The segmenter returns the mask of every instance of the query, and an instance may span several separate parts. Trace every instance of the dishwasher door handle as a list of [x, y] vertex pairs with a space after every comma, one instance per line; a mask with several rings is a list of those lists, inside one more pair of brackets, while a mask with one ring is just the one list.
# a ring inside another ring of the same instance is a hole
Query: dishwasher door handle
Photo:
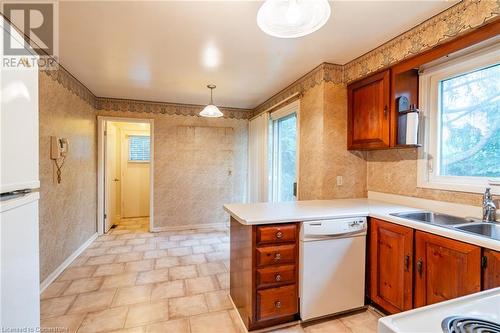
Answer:
[[357, 236], [357, 235], [361, 236], [366, 234], [366, 228], [363, 228], [365, 229], [342, 233], [328, 234], [305, 234], [303, 238], [304, 241], [316, 239], [327, 239], [344, 238], [350, 236]]

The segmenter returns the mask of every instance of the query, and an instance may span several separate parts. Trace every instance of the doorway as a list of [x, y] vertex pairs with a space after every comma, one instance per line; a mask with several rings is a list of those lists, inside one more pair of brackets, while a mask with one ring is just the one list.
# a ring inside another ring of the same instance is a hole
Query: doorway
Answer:
[[146, 119], [130, 119], [106, 117], [99, 117], [98, 121], [99, 143], [98, 174], [99, 183], [98, 200], [98, 230], [101, 235], [113, 228], [136, 231], [150, 231], [152, 223], [153, 159], [152, 120]]

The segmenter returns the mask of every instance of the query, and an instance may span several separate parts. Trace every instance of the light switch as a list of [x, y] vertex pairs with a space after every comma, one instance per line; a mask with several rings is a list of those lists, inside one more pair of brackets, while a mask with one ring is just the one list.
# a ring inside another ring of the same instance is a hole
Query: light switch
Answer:
[[336, 178], [337, 186], [342, 186], [343, 184], [343, 177], [341, 176], [337, 176]]

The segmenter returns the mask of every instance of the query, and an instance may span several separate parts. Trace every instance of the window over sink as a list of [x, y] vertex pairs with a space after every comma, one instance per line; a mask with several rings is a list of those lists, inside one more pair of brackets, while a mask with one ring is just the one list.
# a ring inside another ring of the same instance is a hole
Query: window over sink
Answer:
[[422, 187], [472, 192], [483, 192], [485, 187], [491, 186], [494, 193], [500, 194], [500, 46], [495, 46], [424, 69], [420, 77], [420, 102], [424, 123], [423, 140], [425, 148], [422, 152], [418, 164], [418, 186]]

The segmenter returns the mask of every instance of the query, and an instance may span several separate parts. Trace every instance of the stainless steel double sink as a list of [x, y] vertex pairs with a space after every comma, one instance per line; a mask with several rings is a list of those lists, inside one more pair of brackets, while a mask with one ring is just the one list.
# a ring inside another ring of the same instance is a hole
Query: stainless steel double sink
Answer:
[[481, 236], [500, 241], [500, 223], [481, 222], [483, 221], [470, 218], [462, 218], [444, 214], [424, 211], [418, 211], [412, 212], [391, 213], [390, 215], [406, 219], [454, 229], [460, 231]]

